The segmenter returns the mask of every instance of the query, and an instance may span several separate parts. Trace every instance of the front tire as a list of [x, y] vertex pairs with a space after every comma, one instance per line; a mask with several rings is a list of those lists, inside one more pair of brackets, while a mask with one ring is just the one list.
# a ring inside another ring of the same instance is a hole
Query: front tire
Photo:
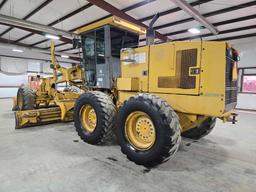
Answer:
[[149, 94], [139, 94], [128, 99], [120, 109], [117, 115], [117, 121], [116, 126], [117, 136], [122, 152], [126, 155], [129, 160], [133, 161], [137, 164], [151, 167], [168, 160], [178, 149], [181, 140], [179, 118], [175, 112], [168, 104], [168, 103], [157, 96]]
[[85, 142], [91, 144], [101, 144], [108, 140], [112, 136], [113, 130], [113, 121], [116, 110], [115, 106], [111, 98], [107, 95], [101, 92], [97, 91], [91, 91], [83, 94], [77, 99], [74, 109], [74, 119], [76, 130], [81, 139]]
[[17, 94], [17, 109], [20, 110], [31, 110], [35, 109], [35, 99], [36, 97], [32, 89], [31, 89], [27, 87], [21, 87], [23, 88], [19, 88]]

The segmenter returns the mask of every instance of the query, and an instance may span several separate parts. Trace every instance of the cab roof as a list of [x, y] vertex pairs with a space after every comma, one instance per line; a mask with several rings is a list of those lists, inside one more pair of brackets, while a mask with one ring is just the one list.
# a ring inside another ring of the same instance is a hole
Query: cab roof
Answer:
[[146, 28], [130, 22], [120, 18], [116, 16], [113, 16], [106, 18], [83, 27], [76, 30], [76, 33], [79, 34], [95, 29], [96, 29], [105, 25], [112, 25], [122, 29], [136, 33], [141, 35], [146, 34]]

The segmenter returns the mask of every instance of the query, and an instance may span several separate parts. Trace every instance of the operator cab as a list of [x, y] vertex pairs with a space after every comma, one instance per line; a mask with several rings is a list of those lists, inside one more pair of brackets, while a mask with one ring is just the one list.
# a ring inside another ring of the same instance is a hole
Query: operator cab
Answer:
[[120, 76], [120, 52], [122, 48], [134, 48], [138, 47], [139, 43], [139, 35], [147, 33], [145, 29], [139, 26], [132, 24], [117, 17], [112, 17], [105, 19], [87, 26], [78, 30], [78, 32], [81, 36], [83, 57], [83, 61], [84, 65], [87, 83], [87, 86], [94, 88], [111, 89], [113, 86], [113, 79], [114, 79]]

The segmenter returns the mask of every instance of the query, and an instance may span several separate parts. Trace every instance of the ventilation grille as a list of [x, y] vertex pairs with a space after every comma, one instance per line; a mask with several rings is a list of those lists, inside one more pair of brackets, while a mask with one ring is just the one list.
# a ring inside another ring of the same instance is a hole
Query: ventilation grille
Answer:
[[178, 51], [177, 54], [178, 57], [178, 54], [181, 54], [181, 63], [180, 61], [181, 69], [181, 88], [186, 89], [191, 89], [195, 88], [196, 81], [196, 77], [190, 76], [189, 75], [189, 67], [195, 67], [197, 63], [197, 49], [189, 49], [191, 50], [186, 50]]
[[196, 86], [196, 77], [190, 76], [189, 75], [190, 71], [189, 70], [190, 67], [196, 67], [197, 63], [197, 49], [191, 49], [187, 50], [181, 50], [176, 52], [176, 76], [171, 76], [159, 77], [158, 80], [158, 87], [161, 88], [173, 88], [190, 89], [194, 89]]
[[225, 104], [227, 105], [232, 103], [236, 104], [237, 100], [237, 93], [238, 89], [237, 88], [237, 81], [233, 81], [232, 78], [232, 72], [234, 61], [230, 58], [232, 58], [232, 54], [231, 56], [229, 49], [227, 49], [226, 54], [227, 55], [226, 60], [226, 91]]
[[227, 88], [226, 89], [226, 94], [225, 92], [226, 96], [225, 103], [227, 105], [232, 103], [236, 103], [237, 101], [237, 89], [236, 87], [230, 88], [231, 87]]

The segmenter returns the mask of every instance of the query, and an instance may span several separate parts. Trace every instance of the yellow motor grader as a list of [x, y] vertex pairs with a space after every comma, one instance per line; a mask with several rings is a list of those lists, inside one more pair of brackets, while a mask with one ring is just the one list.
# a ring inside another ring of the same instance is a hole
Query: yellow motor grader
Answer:
[[[178, 149], [181, 139], [181, 135], [192, 139], [198, 139], [210, 133], [214, 126], [217, 118], [227, 121], [235, 122], [235, 116], [233, 112], [237, 101], [237, 51], [225, 42], [203, 41], [183, 41], [154, 44], [154, 36], [153, 25], [157, 18], [153, 19], [148, 30], [144, 28], [117, 17], [113, 16], [84, 27], [77, 31], [81, 37], [81, 44], [83, 52], [83, 60], [87, 91], [72, 98], [74, 124], [78, 133], [82, 140], [90, 144], [101, 144], [111, 137], [112, 133], [116, 133], [122, 152], [133, 162], [147, 166], [154, 166], [169, 159]], [[145, 46], [139, 46], [139, 35], [146, 35], [147, 42]], [[54, 100], [56, 105], [63, 103]], [[69, 99], [68, 94], [64, 98]]]
[[65, 89], [59, 92], [57, 88], [58, 84], [68, 83], [71, 86], [76, 86], [81, 90], [86, 91], [85, 83], [84, 78], [84, 72], [81, 66], [77, 65], [70, 68], [64, 68], [58, 64], [55, 55], [54, 44], [52, 41], [51, 46], [51, 52], [52, 62], [51, 67], [53, 70], [53, 77], [41, 78], [40, 87], [39, 89], [32, 89], [24, 86], [18, 89], [16, 103], [16, 107], [15, 108], [19, 111], [15, 112], [16, 125], [16, 129], [31, 126], [43, 124], [52, 122], [61, 121], [73, 121], [73, 112], [74, 104], [76, 100], [80, 94], [72, 91], [68, 91]]

